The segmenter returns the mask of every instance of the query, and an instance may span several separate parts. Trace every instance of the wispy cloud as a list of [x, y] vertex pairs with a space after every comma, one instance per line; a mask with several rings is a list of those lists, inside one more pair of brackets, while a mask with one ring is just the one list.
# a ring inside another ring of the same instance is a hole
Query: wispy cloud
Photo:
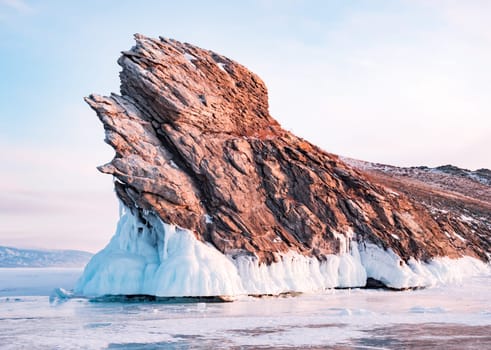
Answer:
[[47, 248], [76, 248], [95, 251], [101, 248], [108, 240], [113, 231], [117, 216], [117, 208], [118, 204], [112, 189], [111, 177], [99, 173], [94, 167], [102, 162], [94, 161], [99, 155], [86, 148], [80, 150], [74, 147], [65, 149], [0, 141], [0, 163], [2, 167], [0, 174], [0, 245], [28, 246]]
[[29, 246], [41, 248], [75, 248], [96, 251], [103, 247], [112, 235], [117, 218], [117, 200], [109, 187], [106, 191], [101, 191], [89, 193], [81, 191], [62, 191], [58, 192], [46, 191], [31, 191], [13, 190], [0, 193], [0, 245], [11, 245], [25, 247]]
[[24, 14], [28, 14], [33, 12], [33, 7], [23, 0], [0, 0], [0, 7], [6, 7], [19, 13]]

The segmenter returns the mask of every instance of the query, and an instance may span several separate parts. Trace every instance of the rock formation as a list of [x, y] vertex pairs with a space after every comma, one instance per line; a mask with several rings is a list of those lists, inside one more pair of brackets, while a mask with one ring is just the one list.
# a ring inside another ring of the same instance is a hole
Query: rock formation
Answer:
[[[98, 168], [102, 172], [114, 176], [117, 196], [143, 224], [148, 226], [147, 213], [155, 215], [164, 223], [191, 231], [199, 241], [206, 242], [232, 259], [245, 256], [267, 265], [279, 262], [287, 254], [293, 252], [322, 261], [329, 255], [347, 253], [351, 241], [361, 244], [371, 243], [383, 249], [390, 249], [401, 258], [401, 265], [412, 258], [424, 262], [436, 257], [458, 258], [465, 255], [488, 261], [489, 241], [448, 239], [453, 232], [465, 237], [474, 237], [474, 227], [455, 220], [452, 214], [435, 217], [427, 207], [403, 193], [397, 193], [351, 166], [335, 155], [326, 152], [285, 130], [269, 115], [267, 89], [260, 78], [239, 64], [219, 54], [170, 39], [152, 39], [136, 34], [136, 44], [131, 50], [123, 52], [118, 62], [121, 67], [121, 92], [107, 97], [92, 95], [86, 98], [87, 103], [94, 109], [104, 125], [106, 140], [116, 151], [114, 160]], [[489, 227], [479, 232], [489, 237]]]
[[365, 173], [369, 180], [406, 196], [415, 202], [422, 204], [436, 221], [446, 220], [452, 222], [455, 231], [444, 231], [449, 239], [464, 242], [468, 245], [478, 247], [490, 258], [491, 236], [491, 171], [487, 169], [480, 169], [472, 171], [448, 165], [431, 168], [423, 166], [405, 168], [344, 158], [347, 163]]

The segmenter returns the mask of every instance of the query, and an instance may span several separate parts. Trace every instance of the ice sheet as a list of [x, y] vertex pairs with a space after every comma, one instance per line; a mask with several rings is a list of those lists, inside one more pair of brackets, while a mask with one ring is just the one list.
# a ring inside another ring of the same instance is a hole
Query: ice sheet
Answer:
[[[194, 303], [186, 304], [90, 302], [86, 299], [61, 300], [50, 304], [47, 297], [0, 297], [0, 349], [44, 349], [62, 348], [67, 349], [188, 349], [266, 348], [270, 349], [290, 347], [329, 347], [334, 349], [363, 348], [391, 349], [398, 348], [443, 348], [450, 350], [469, 348], [483, 349], [491, 346], [491, 276], [468, 279], [466, 283], [454, 283], [429, 289], [398, 292], [379, 290], [332, 290], [319, 294], [305, 294], [297, 297], [275, 298], [262, 298], [242, 297], [234, 303]], [[49, 271], [44, 271], [44, 279], [50, 280]]]
[[78, 278], [82, 275], [83, 268], [0, 268], [0, 297], [5, 296], [49, 296], [54, 289], [59, 287], [67, 289], [73, 289]]

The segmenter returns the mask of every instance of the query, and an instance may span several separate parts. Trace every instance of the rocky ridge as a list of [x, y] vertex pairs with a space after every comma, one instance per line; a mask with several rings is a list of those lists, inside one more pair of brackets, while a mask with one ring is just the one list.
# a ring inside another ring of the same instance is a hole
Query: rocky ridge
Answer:
[[[210, 243], [221, 252], [232, 257], [248, 255], [268, 264], [278, 261], [283, 254], [292, 251], [322, 260], [326, 255], [344, 253], [346, 241], [371, 242], [383, 248], [390, 248], [405, 261], [412, 257], [425, 261], [437, 256], [460, 257], [466, 255], [488, 261], [489, 240], [471, 239], [477, 235], [489, 237], [489, 227], [462, 222], [451, 212], [437, 216], [425, 204], [406, 193], [398, 193], [363, 171], [349, 165], [337, 156], [326, 152], [285, 130], [269, 115], [267, 89], [260, 78], [239, 64], [214, 52], [166, 38], [153, 39], [135, 34], [136, 44], [131, 50], [123, 52], [118, 62], [121, 67], [121, 93], [108, 96], [91, 95], [85, 99], [96, 112], [104, 126], [107, 142], [116, 152], [114, 160], [98, 168], [102, 172], [114, 176], [117, 197], [145, 223], [145, 213], [152, 212], [164, 222], [191, 230], [199, 240]], [[466, 239], [454, 239], [458, 234]]]
[[459, 230], [462, 234], [452, 235], [452, 239], [466, 240], [470, 244], [480, 245], [489, 257], [491, 254], [489, 248], [491, 244], [491, 184], [489, 175], [491, 171], [487, 169], [472, 171], [449, 165], [432, 168], [424, 166], [412, 167], [400, 167], [351, 159], [343, 158], [347, 163], [364, 172], [372, 181], [404, 195], [426, 207], [436, 221], [440, 220], [443, 216], [454, 222], [456, 226], [462, 225], [471, 227], [471, 230]]

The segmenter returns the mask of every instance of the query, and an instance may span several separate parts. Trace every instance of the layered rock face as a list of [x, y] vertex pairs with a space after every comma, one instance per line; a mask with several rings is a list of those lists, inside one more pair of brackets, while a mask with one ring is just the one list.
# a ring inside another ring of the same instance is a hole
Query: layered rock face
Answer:
[[245, 256], [267, 265], [280, 262], [284, 256], [293, 252], [322, 261], [328, 256], [350, 252], [350, 241], [392, 250], [403, 264], [412, 258], [423, 262], [441, 256], [456, 258], [466, 255], [486, 261], [489, 245], [447, 238], [449, 232], [471, 237], [473, 228], [467, 225], [456, 224], [451, 215], [436, 217], [423, 205], [374, 181], [336, 156], [328, 153], [285, 130], [269, 115], [267, 89], [260, 78], [239, 64], [214, 52], [169, 39], [152, 39], [136, 34], [136, 45], [129, 51], [123, 52], [118, 62], [121, 66], [121, 93], [106, 97], [91, 95], [85, 100], [97, 112], [106, 132], [106, 142], [114, 148], [116, 155], [110, 163], [99, 167], [100, 171], [114, 176], [117, 196], [143, 224], [149, 226], [148, 213], [156, 216], [164, 223], [188, 230], [200, 241], [209, 244], [232, 259]]

